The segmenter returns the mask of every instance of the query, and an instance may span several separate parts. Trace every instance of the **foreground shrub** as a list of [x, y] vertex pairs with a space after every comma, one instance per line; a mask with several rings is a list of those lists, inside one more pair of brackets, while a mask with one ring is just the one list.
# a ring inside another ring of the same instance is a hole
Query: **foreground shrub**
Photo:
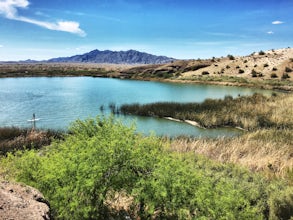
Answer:
[[[155, 137], [145, 137], [135, 134], [133, 127], [129, 128], [110, 118], [102, 119], [98, 118], [75, 122], [70, 129], [71, 134], [66, 137], [64, 141], [59, 141], [40, 151], [33, 150], [11, 154], [7, 158], [2, 160], [2, 165], [7, 174], [14, 175], [16, 179], [37, 188], [50, 200], [56, 219], [108, 219], [117, 216], [119, 210], [114, 209], [111, 202], [117, 193], [131, 198], [128, 207], [124, 209], [122, 218], [147, 219], [264, 219], [277, 214], [279, 210], [276, 206], [273, 214], [270, 210], [270, 196], [272, 188], [271, 184], [263, 178], [231, 165], [222, 165], [192, 154], [182, 154], [171, 152], [167, 146], [167, 143]], [[281, 184], [277, 189], [282, 191], [284, 187]]]

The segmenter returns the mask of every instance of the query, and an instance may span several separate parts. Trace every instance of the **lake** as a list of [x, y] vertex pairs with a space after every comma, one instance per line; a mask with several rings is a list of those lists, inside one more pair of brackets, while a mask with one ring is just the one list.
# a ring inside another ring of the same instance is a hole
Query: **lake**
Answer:
[[[37, 128], [45, 128], [66, 130], [72, 121], [79, 119], [85, 119], [89, 117], [94, 117], [98, 115], [110, 115], [109, 105], [114, 104], [119, 107], [121, 104], [142, 103], [140, 104], [166, 101], [171, 102], [201, 102], [208, 98], [224, 98], [227, 94], [236, 97], [239, 95], [249, 95], [256, 92], [269, 93], [269, 91], [258, 90], [249, 88], [206, 85], [201, 85], [170, 83], [103, 78], [81, 77], [32, 77], [28, 78], [0, 78], [0, 126], [13, 126], [28, 127], [32, 125], [27, 121], [32, 118], [33, 112], [41, 120], [37, 122]], [[124, 123], [128, 125], [135, 122], [137, 127], [137, 131], [147, 134], [153, 131], [158, 135], [177, 136], [181, 135], [196, 136], [208, 136], [212, 137], [237, 134], [238, 130], [225, 128], [221, 129], [202, 129], [180, 122], [175, 122], [164, 119], [128, 116], [115, 116], [120, 118]]]

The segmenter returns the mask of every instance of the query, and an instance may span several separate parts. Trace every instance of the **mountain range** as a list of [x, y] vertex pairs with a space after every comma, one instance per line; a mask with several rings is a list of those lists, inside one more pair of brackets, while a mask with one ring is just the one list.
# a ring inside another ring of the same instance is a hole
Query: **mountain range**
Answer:
[[46, 61], [49, 62], [55, 62], [60, 63], [64, 62], [71, 63], [102, 63], [125, 64], [161, 64], [168, 63], [176, 59], [164, 56], [158, 56], [150, 54], [144, 52], [140, 52], [135, 50], [121, 51], [112, 51], [108, 50], [102, 51], [96, 49], [90, 52], [84, 54], [71, 56], [72, 57], [65, 57], [53, 58]]

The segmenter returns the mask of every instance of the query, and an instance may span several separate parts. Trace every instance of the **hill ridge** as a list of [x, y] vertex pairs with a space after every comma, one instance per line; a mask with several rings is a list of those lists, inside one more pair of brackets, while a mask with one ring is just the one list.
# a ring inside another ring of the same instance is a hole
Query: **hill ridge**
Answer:
[[168, 63], [176, 59], [172, 58], [169, 57], [153, 55], [148, 53], [137, 51], [132, 49], [125, 51], [117, 51], [105, 50], [101, 51], [101, 50], [96, 49], [89, 52], [83, 54], [70, 56], [71, 57], [63, 57], [53, 58], [46, 61], [49, 62], [63, 62], [97, 63], [102, 63], [125, 64], [161, 64]]

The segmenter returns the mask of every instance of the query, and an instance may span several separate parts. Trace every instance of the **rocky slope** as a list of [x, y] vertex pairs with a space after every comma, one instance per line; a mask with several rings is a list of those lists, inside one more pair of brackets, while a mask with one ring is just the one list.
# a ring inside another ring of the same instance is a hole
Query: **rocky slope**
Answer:
[[104, 50], [106, 51], [93, 50], [93, 51], [81, 55], [77, 55], [69, 57], [65, 57], [55, 58], [48, 60], [48, 62], [61, 62], [80, 63], [78, 62], [87, 63], [103, 63], [126, 64], [159, 64], [171, 62], [171, 61], [175, 59], [164, 56], [158, 56], [133, 50], [123, 51], [116, 51]]
[[230, 55], [226, 57], [211, 59], [212, 63], [208, 66], [204, 68], [197, 70], [186, 71], [186, 72], [182, 74], [181, 78], [192, 77], [197, 77], [203, 75], [203, 71], [207, 75], [230, 76], [234, 76], [244, 78], [251, 78], [270, 79], [274, 78], [276, 79], [280, 79], [286, 75], [288, 80], [292, 80], [293, 76], [293, 48], [287, 48], [283, 49], [256, 52], [251, 54], [247, 56], [238, 56], [240, 57]]
[[26, 219], [37, 220], [50, 220], [50, 211], [49, 204], [44, 198], [42, 194], [37, 190], [31, 187], [22, 185], [15, 183], [4, 182], [0, 182], [0, 219], [7, 219], [20, 220]]

